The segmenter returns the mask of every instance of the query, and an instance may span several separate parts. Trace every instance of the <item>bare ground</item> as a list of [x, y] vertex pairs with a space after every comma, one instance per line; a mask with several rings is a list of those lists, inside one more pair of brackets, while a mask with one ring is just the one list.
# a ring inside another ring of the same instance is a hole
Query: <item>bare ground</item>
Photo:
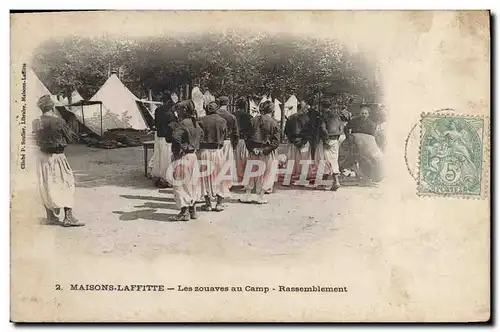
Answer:
[[[347, 183], [337, 192], [278, 186], [275, 193], [267, 196], [269, 204], [261, 206], [236, 203], [241, 193], [234, 193], [224, 212], [199, 212], [199, 219], [186, 222], [169, 222], [167, 217], [177, 213], [171, 189], [156, 189], [144, 175], [142, 147], [102, 150], [75, 145], [68, 148], [67, 156], [77, 181], [75, 213], [87, 226], [79, 228], [40, 225], [45, 213], [34, 187], [13, 193], [11, 231], [12, 247], [12, 280], [18, 280], [10, 289], [14, 295], [12, 317], [29, 321], [38, 318], [50, 321], [131, 321], [194, 320], [209, 321], [282, 320], [297, 321], [311, 319], [318, 321], [345, 320], [349, 321], [419, 319], [453, 320], [457, 317], [485, 315], [489, 311], [484, 301], [487, 283], [478, 277], [488, 274], [467, 268], [477, 259], [473, 252], [464, 251], [461, 245], [476, 226], [460, 220], [467, 228], [457, 228], [458, 221], [436, 213], [434, 209], [416, 208], [414, 185], [405, 184], [408, 190], [394, 191], [394, 187], [360, 187]], [[66, 287], [71, 283], [157, 283], [175, 287], [179, 285], [261, 285], [273, 287], [280, 285], [324, 285], [347, 287], [349, 294], [323, 295], [288, 295], [276, 292], [269, 296], [248, 294], [190, 295], [181, 292], [131, 296], [65, 292], [54, 293], [54, 284], [59, 283]], [[450, 314], [441, 310], [456, 301], [472, 304]], [[474, 246], [487, 251], [487, 232], [474, 237]], [[454, 278], [459, 275], [469, 281], [470, 287], [457, 292]], [[428, 308], [417, 316], [411, 314], [421, 307]], [[400, 214], [393, 215], [392, 204], [397, 204]], [[421, 201], [419, 207], [432, 206], [432, 202]], [[464, 202], [464, 209], [472, 208], [471, 202]], [[449, 229], [461, 230], [450, 234]]]

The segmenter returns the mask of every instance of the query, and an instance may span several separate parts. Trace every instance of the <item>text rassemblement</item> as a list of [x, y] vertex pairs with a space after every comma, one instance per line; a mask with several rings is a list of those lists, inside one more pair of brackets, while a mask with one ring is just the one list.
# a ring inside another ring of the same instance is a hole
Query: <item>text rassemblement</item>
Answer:
[[299, 287], [296, 286], [290, 287], [280, 285], [278, 289], [281, 292], [347, 292], [347, 288], [346, 286], [340, 287], [323, 287], [319, 286]]

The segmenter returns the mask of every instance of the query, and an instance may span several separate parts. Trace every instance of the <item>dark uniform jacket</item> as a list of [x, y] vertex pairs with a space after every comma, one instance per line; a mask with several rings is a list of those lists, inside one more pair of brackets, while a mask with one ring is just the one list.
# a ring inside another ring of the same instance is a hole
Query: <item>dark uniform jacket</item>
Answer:
[[222, 106], [217, 112], [217, 114], [218, 114], [226, 120], [227, 124], [227, 128], [226, 137], [225, 139], [229, 139], [234, 147], [236, 146], [239, 138], [239, 133], [238, 124], [235, 116], [228, 111], [227, 111], [226, 107]]
[[195, 119], [191, 118], [186, 118], [180, 122], [176, 127], [173, 132], [172, 139], [172, 151], [176, 157], [180, 157], [181, 155], [189, 153], [193, 153], [199, 149], [200, 143], [202, 141], [204, 133], [202, 129]]
[[290, 116], [286, 122], [284, 132], [287, 137], [289, 142], [300, 148], [307, 142], [310, 140], [310, 130], [309, 117], [307, 113], [297, 113]]
[[252, 117], [249, 113], [244, 110], [239, 109], [234, 114], [235, 118], [236, 117], [238, 129], [239, 129], [239, 138], [242, 139], [246, 139], [249, 133], [250, 129], [250, 122], [252, 118]]
[[155, 111], [155, 125], [158, 137], [166, 137], [167, 133], [168, 122], [167, 118], [167, 114], [170, 110], [168, 106], [166, 105], [160, 105]]
[[172, 109], [168, 111], [167, 111], [165, 115], [165, 122], [167, 123], [165, 133], [165, 139], [167, 143], [172, 143], [173, 141], [173, 133], [176, 127], [179, 123], [178, 119], [175, 114], [173, 110]]
[[65, 121], [56, 116], [48, 115], [42, 115], [40, 118], [33, 121], [33, 127], [37, 143], [41, 151], [47, 153], [63, 153], [64, 149], [76, 136], [71, 130]]
[[308, 113], [309, 117], [309, 135], [310, 143], [314, 152], [314, 147], [318, 145], [317, 144], [319, 140], [320, 135], [319, 134], [319, 130], [321, 125], [322, 119], [321, 114], [317, 109], [311, 108], [310, 109]]
[[226, 120], [216, 113], [214, 113], [201, 117], [199, 120], [200, 125], [204, 133], [202, 142], [200, 144], [200, 149], [218, 149], [223, 146], [223, 142], [226, 136], [227, 126]]
[[247, 149], [251, 152], [255, 149], [262, 149], [263, 154], [267, 155], [279, 147], [280, 139], [280, 130], [277, 121], [273, 119], [270, 115], [259, 115], [251, 119], [250, 124], [250, 130], [249, 135], [245, 142], [246, 142]]
[[376, 125], [372, 120], [359, 117], [355, 117], [348, 123], [345, 129], [346, 130], [346, 134], [347, 136], [349, 129], [351, 133], [361, 133], [368, 134], [374, 136], [375, 136], [376, 132]]

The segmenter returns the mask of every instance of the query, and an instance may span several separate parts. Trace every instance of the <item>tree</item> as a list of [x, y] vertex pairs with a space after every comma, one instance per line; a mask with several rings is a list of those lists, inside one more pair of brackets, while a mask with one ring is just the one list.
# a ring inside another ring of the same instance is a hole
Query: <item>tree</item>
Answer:
[[107, 78], [109, 69], [121, 67], [123, 83], [138, 97], [147, 95], [150, 88], [157, 97], [168, 91], [178, 91], [180, 86], [198, 84], [202, 90], [209, 89], [214, 95], [243, 96], [268, 94], [280, 98], [293, 93], [301, 99], [319, 95], [336, 96], [342, 99], [349, 99], [345, 96], [360, 95], [370, 99], [376, 98], [380, 89], [375, 66], [358, 54], [354, 54], [334, 40], [309, 38], [288, 35], [244, 34], [233, 30], [223, 34], [206, 33], [195, 36], [164, 36], [146, 39], [109, 39], [87, 39], [75, 37], [51, 41], [41, 45], [32, 62], [34, 70], [51, 91], [68, 96], [76, 87], [87, 100], [100, 88]]

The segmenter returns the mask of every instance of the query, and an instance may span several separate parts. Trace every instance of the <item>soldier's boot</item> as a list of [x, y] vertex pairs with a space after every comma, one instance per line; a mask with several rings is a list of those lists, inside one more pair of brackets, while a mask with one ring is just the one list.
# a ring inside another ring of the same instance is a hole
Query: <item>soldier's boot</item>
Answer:
[[204, 211], [208, 211], [208, 212], [212, 211], [212, 206], [210, 198], [207, 194], [205, 197], [205, 203], [206, 204], [202, 205], [201, 210]]
[[182, 207], [180, 212], [178, 215], [172, 216], [168, 219], [171, 221], [189, 221], [190, 219], [190, 215], [188, 209], [188, 207]]
[[65, 213], [65, 217], [63, 222], [63, 226], [68, 227], [80, 227], [85, 225], [85, 223], [78, 221], [78, 219], [73, 215], [72, 210], [71, 208], [64, 208]]
[[217, 196], [217, 201], [215, 209], [216, 212], [220, 212], [224, 210], [223, 203], [223, 198], [221, 196]]
[[197, 219], [198, 217], [195, 203], [194, 205], [190, 206], [189, 209], [189, 214], [191, 219]]
[[331, 188], [332, 191], [336, 191], [340, 188], [341, 184], [340, 186], [339, 174], [337, 173], [336, 173], [334, 174], [333, 175], [333, 184]]

